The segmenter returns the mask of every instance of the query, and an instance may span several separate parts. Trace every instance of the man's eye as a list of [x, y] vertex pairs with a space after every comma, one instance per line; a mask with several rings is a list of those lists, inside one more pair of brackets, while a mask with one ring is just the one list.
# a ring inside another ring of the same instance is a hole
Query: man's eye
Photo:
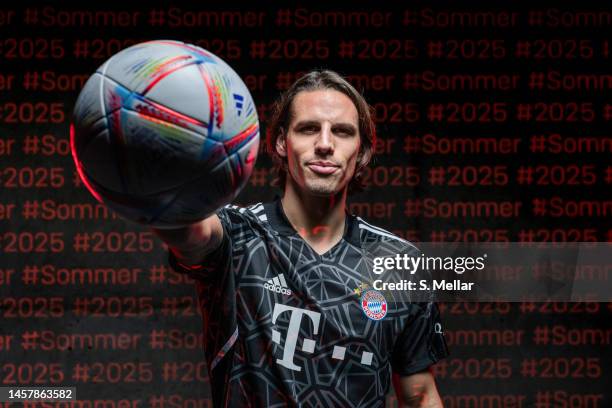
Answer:
[[312, 133], [317, 131], [317, 128], [313, 126], [308, 126], [300, 129], [301, 132], [306, 133]]
[[353, 135], [353, 133], [352, 131], [348, 129], [341, 128], [335, 130], [334, 133], [340, 136], [349, 136]]

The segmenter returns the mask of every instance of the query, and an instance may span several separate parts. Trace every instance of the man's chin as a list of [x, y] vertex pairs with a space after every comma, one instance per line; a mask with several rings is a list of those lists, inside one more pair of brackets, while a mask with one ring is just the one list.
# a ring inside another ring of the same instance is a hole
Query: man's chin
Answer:
[[328, 183], [330, 182], [322, 183], [318, 182], [314, 181], [316, 182], [307, 183], [305, 187], [306, 192], [311, 195], [319, 197], [327, 197], [335, 195], [342, 191], [342, 186], [340, 186], [336, 183]]

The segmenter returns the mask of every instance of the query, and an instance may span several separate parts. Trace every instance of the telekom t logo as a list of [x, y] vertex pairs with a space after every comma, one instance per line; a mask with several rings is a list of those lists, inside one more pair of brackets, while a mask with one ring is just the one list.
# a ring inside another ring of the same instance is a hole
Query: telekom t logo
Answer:
[[[301, 322], [304, 315], [308, 317], [312, 322], [314, 327], [313, 334], [318, 334], [320, 318], [321, 313], [276, 303], [273, 310], [272, 323], [274, 324], [280, 314], [287, 312], [291, 313], [287, 335], [284, 344], [284, 351], [282, 359], [276, 359], [277, 363], [289, 369], [300, 372], [301, 368], [294, 363], [293, 359], [299, 334]], [[302, 351], [309, 353], [314, 353], [315, 344], [314, 340], [305, 338], [303, 342]], [[280, 345], [281, 337], [281, 333], [273, 328], [272, 333], [272, 340], [276, 343]]]

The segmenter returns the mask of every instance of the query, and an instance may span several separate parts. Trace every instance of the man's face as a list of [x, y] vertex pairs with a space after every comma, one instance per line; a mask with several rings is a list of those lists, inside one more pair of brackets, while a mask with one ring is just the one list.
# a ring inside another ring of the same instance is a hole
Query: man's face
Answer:
[[325, 89], [324, 90], [304, 91], [297, 94], [292, 103], [292, 117], [284, 136], [277, 139], [276, 149], [281, 156], [287, 158], [288, 176], [305, 192], [318, 196], [326, 196], [334, 194], [346, 187], [354, 174], [361, 142], [359, 131], [357, 110], [350, 98], [337, 90]]

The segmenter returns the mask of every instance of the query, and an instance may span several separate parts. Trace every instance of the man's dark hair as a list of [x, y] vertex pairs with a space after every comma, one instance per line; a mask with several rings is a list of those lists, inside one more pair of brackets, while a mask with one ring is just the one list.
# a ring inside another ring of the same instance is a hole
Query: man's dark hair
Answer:
[[286, 158], [281, 157], [276, 150], [277, 139], [287, 131], [292, 117], [292, 103], [297, 94], [304, 91], [312, 91], [330, 89], [338, 91], [346, 95], [354, 104], [358, 113], [359, 129], [361, 144], [354, 174], [348, 185], [349, 193], [363, 191], [364, 187], [362, 178], [364, 169], [368, 164], [372, 156], [376, 135], [375, 125], [372, 116], [372, 109], [361, 94], [347, 81], [336, 72], [328, 70], [314, 70], [301, 77], [286, 91], [275, 102], [267, 133], [267, 150], [273, 159], [280, 187], [284, 190], [287, 176], [287, 167]]

